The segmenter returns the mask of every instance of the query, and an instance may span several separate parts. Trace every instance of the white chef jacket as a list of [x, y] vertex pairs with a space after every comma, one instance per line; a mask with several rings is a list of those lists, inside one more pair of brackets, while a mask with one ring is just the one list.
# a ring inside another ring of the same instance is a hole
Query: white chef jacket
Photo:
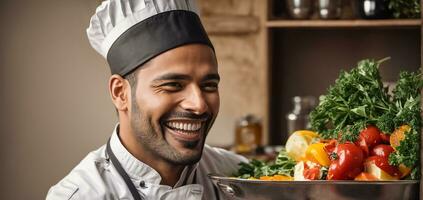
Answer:
[[[219, 199], [223, 199], [223, 195], [213, 185], [207, 175], [210, 173], [216, 173], [224, 175], [230, 175], [238, 169], [238, 163], [243, 162], [248, 162], [246, 158], [220, 148], [216, 148], [205, 145], [201, 159], [197, 164], [185, 167], [180, 178], [173, 188], [166, 185], [160, 185], [161, 178], [158, 172], [149, 166], [136, 159], [132, 154], [128, 152], [121, 142], [116, 131], [118, 127], [117, 125], [110, 139], [111, 149], [130, 178], [141, 196], [146, 200], [197, 200], [202, 199], [206, 200], [217, 199], [216, 192], [218, 193]], [[47, 195], [46, 200], [86, 200], [95, 200], [99, 199], [110, 200], [114, 200], [133, 199], [132, 195], [124, 181], [110, 160], [106, 152], [106, 144], [90, 153], [65, 177], [58, 183], [50, 188]]]

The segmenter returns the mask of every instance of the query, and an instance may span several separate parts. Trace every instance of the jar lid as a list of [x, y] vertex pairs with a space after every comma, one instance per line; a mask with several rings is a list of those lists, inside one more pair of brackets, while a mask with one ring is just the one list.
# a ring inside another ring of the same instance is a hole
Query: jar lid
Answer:
[[237, 124], [241, 126], [247, 126], [253, 124], [260, 124], [261, 122], [260, 118], [259, 118], [252, 114], [248, 114], [244, 116], [239, 119]]

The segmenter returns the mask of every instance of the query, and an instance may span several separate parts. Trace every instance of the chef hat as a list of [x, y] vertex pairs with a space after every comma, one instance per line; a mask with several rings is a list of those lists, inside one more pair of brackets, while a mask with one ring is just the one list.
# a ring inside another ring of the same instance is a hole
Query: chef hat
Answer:
[[96, 9], [96, 13], [92, 16], [89, 27], [87, 29], [87, 33], [91, 46], [107, 60], [111, 69], [112, 74], [118, 74], [124, 76], [154, 57], [166, 51], [179, 46], [187, 44], [198, 43], [207, 45], [214, 49], [201, 23], [195, 3], [195, 0], [106, 0]]

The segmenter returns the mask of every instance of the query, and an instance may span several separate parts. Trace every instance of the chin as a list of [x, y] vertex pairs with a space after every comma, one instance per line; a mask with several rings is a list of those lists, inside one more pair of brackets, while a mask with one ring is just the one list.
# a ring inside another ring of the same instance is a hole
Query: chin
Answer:
[[173, 159], [172, 159], [175, 164], [182, 165], [191, 165], [196, 163], [201, 159], [203, 147], [204, 147], [204, 142], [202, 141], [194, 141], [196, 142], [190, 141], [178, 141], [179, 144], [177, 146], [173, 146], [174, 151], [175, 150], [174, 154]]

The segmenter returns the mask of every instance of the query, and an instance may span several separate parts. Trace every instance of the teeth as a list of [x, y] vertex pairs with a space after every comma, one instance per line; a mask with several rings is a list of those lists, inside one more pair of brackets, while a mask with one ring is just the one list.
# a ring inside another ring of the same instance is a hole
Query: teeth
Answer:
[[198, 131], [201, 127], [201, 122], [186, 123], [178, 122], [168, 122], [167, 125], [172, 128], [181, 130], [186, 131]]

